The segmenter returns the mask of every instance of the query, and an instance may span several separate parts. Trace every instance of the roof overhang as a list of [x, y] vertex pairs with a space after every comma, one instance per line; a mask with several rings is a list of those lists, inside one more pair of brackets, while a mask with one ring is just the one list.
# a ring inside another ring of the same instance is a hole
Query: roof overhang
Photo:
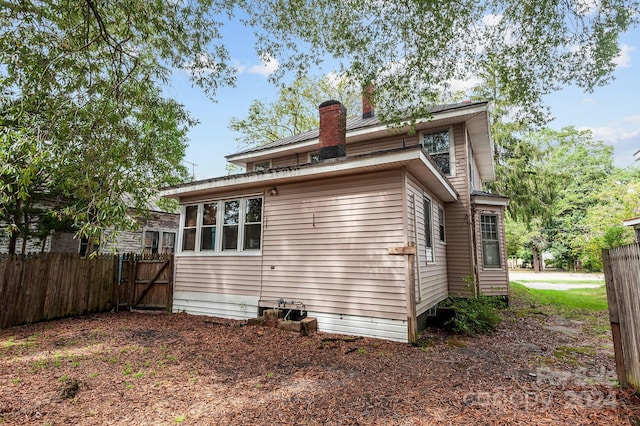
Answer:
[[471, 204], [481, 205], [504, 206], [504, 207], [508, 206], [510, 200], [506, 197], [491, 195], [471, 195]]
[[315, 180], [395, 169], [404, 167], [417, 179], [445, 203], [457, 200], [458, 195], [452, 185], [440, 172], [437, 167], [419, 146], [410, 149], [393, 150], [370, 154], [326, 160], [319, 163], [273, 169], [262, 172], [255, 172], [209, 179], [168, 187], [160, 191], [160, 195], [173, 199], [182, 200], [213, 196], [232, 192], [265, 190], [271, 186]]
[[635, 227], [640, 226], [640, 217], [635, 217], [637, 218], [632, 218], [623, 220], [623, 225], [626, 226], [631, 226]]
[[[415, 129], [409, 125], [393, 127], [383, 124], [346, 131], [346, 144], [403, 134], [413, 131], [452, 125], [462, 122], [466, 122], [472, 147], [482, 182], [490, 182], [495, 180], [495, 171], [493, 157], [493, 143], [490, 132], [488, 105], [485, 103], [465, 106], [452, 110], [434, 113], [431, 117], [417, 120], [415, 124]], [[233, 154], [224, 157], [230, 162], [246, 168], [246, 163], [263, 161], [271, 158], [275, 155], [293, 155], [307, 152], [319, 146], [319, 138], [314, 138], [264, 150]]]

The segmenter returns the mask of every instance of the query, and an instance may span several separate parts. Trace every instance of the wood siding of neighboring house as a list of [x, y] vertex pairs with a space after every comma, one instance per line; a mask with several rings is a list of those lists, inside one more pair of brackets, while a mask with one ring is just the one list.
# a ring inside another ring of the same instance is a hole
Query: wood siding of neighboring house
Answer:
[[111, 231], [105, 231], [105, 237], [104, 242], [100, 247], [100, 253], [111, 253], [115, 252], [122, 253], [142, 253], [144, 246], [143, 240], [145, 231], [166, 232], [173, 232], [177, 238], [180, 215], [163, 212], [150, 212], [148, 216], [137, 219], [140, 229], [135, 231], [122, 231], [118, 233], [115, 239], [110, 238]]
[[[416, 289], [416, 315], [419, 316], [448, 296], [446, 238], [444, 243], [439, 237], [439, 209], [444, 209], [444, 204], [423, 186], [410, 176], [407, 177], [407, 199], [408, 235], [409, 241], [416, 241], [417, 254], [415, 258], [415, 278], [417, 282]], [[431, 211], [432, 225], [431, 230], [434, 253], [433, 261], [428, 262], [426, 256], [425, 214], [424, 209], [424, 200], [426, 196], [431, 200]], [[445, 226], [447, 220], [445, 215]]]
[[323, 331], [364, 335], [407, 341], [405, 285], [406, 259], [402, 256], [389, 256], [386, 248], [406, 245], [405, 220], [403, 216], [403, 174], [401, 170], [279, 186], [277, 197], [265, 197], [263, 258], [261, 299], [266, 307], [280, 299], [302, 301], [311, 316], [318, 317], [318, 328]]
[[455, 156], [455, 175], [448, 178], [459, 194], [458, 201], [445, 204], [445, 215], [447, 223], [451, 225], [446, 227], [446, 240], [448, 291], [449, 295], [454, 296], [470, 295], [470, 290], [465, 282], [469, 277], [473, 277], [473, 266], [470, 198], [468, 169], [469, 165], [467, 154], [469, 150], [464, 124], [453, 125]]
[[[476, 247], [477, 245], [476, 255], [478, 282], [481, 295], [509, 295], [508, 266], [506, 252], [506, 236], [504, 226], [504, 220], [505, 210], [504, 206], [482, 205], [475, 204], [473, 209], [474, 213]], [[483, 250], [480, 220], [480, 216], [484, 214], [496, 215], [498, 225], [500, 256], [500, 268], [485, 268], [483, 261]]]

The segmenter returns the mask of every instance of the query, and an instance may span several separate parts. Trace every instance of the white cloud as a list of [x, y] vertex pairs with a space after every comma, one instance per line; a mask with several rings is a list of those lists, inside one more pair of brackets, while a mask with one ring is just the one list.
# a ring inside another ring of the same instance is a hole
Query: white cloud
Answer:
[[482, 23], [487, 26], [495, 26], [499, 24], [503, 18], [503, 15], [499, 14], [489, 14], [482, 17]]
[[620, 68], [631, 68], [631, 52], [637, 48], [635, 46], [631, 46], [624, 44], [620, 48], [620, 54], [612, 61]]
[[620, 167], [626, 167], [629, 163], [633, 161], [633, 154], [640, 149], [640, 115], [624, 117], [611, 123], [607, 126], [599, 127], [589, 127], [587, 126], [579, 128], [579, 130], [590, 130], [595, 140], [600, 140], [606, 143], [614, 146], [614, 162]]
[[578, 0], [573, 3], [577, 13], [583, 16], [589, 16], [596, 12], [601, 6], [601, 2], [598, 0]]
[[588, 98], [583, 98], [582, 101], [584, 103], [593, 103], [594, 101], [594, 99], [590, 97], [586, 97]]
[[482, 83], [482, 80], [477, 77], [473, 76], [465, 80], [459, 79], [452, 79], [447, 82], [449, 90], [452, 92], [466, 92]]
[[267, 77], [269, 76], [277, 70], [279, 66], [279, 61], [271, 56], [267, 54], [262, 54], [260, 58], [260, 64], [251, 66], [246, 70], [251, 74], [258, 74]]

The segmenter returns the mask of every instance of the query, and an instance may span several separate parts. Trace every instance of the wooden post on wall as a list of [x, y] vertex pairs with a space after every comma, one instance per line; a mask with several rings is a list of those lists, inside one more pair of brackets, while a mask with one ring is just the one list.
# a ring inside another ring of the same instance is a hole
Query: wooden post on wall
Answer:
[[406, 269], [406, 300], [407, 322], [408, 342], [412, 344], [417, 343], [418, 336], [416, 310], [415, 285], [415, 275], [414, 271], [415, 267], [415, 262], [416, 248], [414, 242], [409, 242], [406, 247], [392, 247], [388, 248], [388, 253], [391, 255], [407, 255]]

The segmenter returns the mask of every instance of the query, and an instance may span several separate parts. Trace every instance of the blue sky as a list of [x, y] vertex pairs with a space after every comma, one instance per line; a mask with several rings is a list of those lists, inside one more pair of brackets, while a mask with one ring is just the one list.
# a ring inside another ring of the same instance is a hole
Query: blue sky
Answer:
[[[226, 30], [225, 44], [230, 51], [234, 65], [239, 69], [236, 86], [218, 89], [216, 104], [209, 100], [199, 88], [193, 88], [185, 71], [176, 71], [165, 94], [184, 104], [194, 118], [199, 120], [200, 124], [191, 129], [185, 161], [197, 164], [194, 168], [196, 179], [226, 175], [224, 156], [239, 150], [234, 133], [227, 128], [231, 117], [244, 118], [253, 99], [274, 100], [278, 91], [267, 79], [276, 62], [262, 64], [253, 47], [253, 40], [248, 35], [248, 31], [232, 25]], [[548, 126], [556, 129], [572, 125], [580, 129], [591, 129], [595, 138], [614, 146], [616, 166], [626, 167], [634, 163], [632, 154], [640, 148], [640, 28], [635, 28], [622, 36], [619, 42], [622, 50], [614, 76], [615, 80], [606, 86], [597, 88], [593, 93], [585, 93], [576, 87], [568, 87], [545, 98], [554, 119]]]

